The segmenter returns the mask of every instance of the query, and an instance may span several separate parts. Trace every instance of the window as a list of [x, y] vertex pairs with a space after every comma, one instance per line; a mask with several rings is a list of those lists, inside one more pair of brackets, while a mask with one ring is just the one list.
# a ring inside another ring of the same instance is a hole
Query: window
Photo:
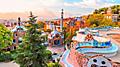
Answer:
[[18, 40], [18, 43], [22, 43], [22, 40]]
[[103, 64], [105, 64], [105, 61], [100, 62]]
[[98, 61], [96, 59], [92, 59], [94, 60], [92, 61], [96, 63]]
[[13, 43], [17, 42], [15, 41], [17, 40], [13, 39]]

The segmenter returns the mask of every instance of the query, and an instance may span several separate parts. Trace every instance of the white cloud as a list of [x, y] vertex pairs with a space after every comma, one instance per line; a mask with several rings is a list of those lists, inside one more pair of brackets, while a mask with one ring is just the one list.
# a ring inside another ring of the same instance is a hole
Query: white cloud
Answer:
[[96, 0], [91, 0], [93, 1], [89, 0], [84, 0], [80, 2], [67, 3], [66, 1], [64, 4], [66, 6], [70, 6], [81, 7], [84, 8], [89, 6], [87, 5], [91, 5], [88, 7], [93, 6], [97, 5], [96, 4]]
[[[92, 13], [95, 9], [98, 9], [104, 7], [108, 7], [116, 4], [115, 1], [115, 0], [114, 1], [106, 0], [83, 0], [79, 2], [71, 2], [73, 3], [69, 2], [64, 2], [64, 5], [66, 9], [66, 16], [77, 16], [84, 15]], [[68, 8], [70, 9], [67, 9]]]
[[[25, 14], [24, 13], [28, 14], [29, 11], [33, 11], [34, 14], [40, 17], [48, 18], [52, 18], [59, 17], [59, 12], [62, 7], [63, 9], [63, 0], [0, 0], [0, 13], [5, 14], [5, 13], [8, 14], [9, 14], [9, 13], [14, 15], [15, 12], [17, 12], [14, 17], [15, 17], [18, 15], [16, 14], [21, 15], [19, 14], [18, 13], [22, 13], [21, 16]], [[7, 17], [6, 14], [5, 17]], [[58, 10], [58, 14], [57, 12]]]
[[46, 8], [58, 6], [60, 7], [62, 5], [63, 1], [64, 0], [0, 0], [0, 12], [5, 12], [18, 11], [16, 12], [21, 11], [25, 11], [32, 10], [40, 8]]
[[[110, 0], [83, 0], [80, 2], [74, 2], [72, 3], [64, 2], [64, 0], [0, 0], [0, 12], [5, 12], [3, 13], [10, 12], [20, 12], [25, 13], [25, 12], [29, 13], [27, 12], [32, 11], [38, 16], [46, 18], [59, 18], [60, 16], [61, 7], [62, 9], [63, 7], [66, 12], [65, 13], [66, 15], [65, 16], [81, 15], [84, 13], [85, 14], [86, 14], [90, 13], [92, 9], [100, 8], [102, 7], [114, 5], [114, 3], [109, 3], [108, 1]], [[72, 9], [75, 8], [77, 9]]]
[[96, 8], [94, 9], [98, 8], [111, 6], [116, 4], [114, 3], [112, 3], [107, 0], [102, 1], [104, 0], [82, 0], [84, 1], [70, 3], [64, 2], [64, 6], [68, 7], [66, 6], [70, 7], [69, 6], [75, 7], [86, 8]]

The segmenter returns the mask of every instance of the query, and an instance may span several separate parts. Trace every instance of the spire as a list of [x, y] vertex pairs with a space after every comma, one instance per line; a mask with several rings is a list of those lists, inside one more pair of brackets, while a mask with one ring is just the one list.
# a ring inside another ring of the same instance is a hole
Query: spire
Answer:
[[21, 19], [22, 18], [18, 17], [18, 25], [20, 26]]
[[61, 13], [61, 23], [60, 28], [61, 26], [61, 31], [62, 33], [63, 23], [63, 17], [64, 11], [63, 13], [64, 10], [62, 8]]
[[37, 16], [34, 16], [31, 10], [30, 13], [29, 19], [31, 23], [35, 23], [37, 19], [36, 20]]
[[63, 8], [61, 14], [61, 19], [63, 19], [63, 13], [64, 15], [63, 10]]
[[30, 17], [33, 17], [32, 11], [30, 11]]

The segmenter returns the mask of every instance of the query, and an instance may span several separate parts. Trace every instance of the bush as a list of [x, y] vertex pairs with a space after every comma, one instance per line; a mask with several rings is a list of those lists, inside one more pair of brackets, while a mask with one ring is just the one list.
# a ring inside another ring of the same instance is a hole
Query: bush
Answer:
[[54, 63], [53, 64], [52, 62], [47, 64], [48, 66], [49, 67], [62, 67], [58, 62]]
[[13, 60], [11, 53], [8, 51], [6, 52], [0, 52], [0, 62], [8, 62]]

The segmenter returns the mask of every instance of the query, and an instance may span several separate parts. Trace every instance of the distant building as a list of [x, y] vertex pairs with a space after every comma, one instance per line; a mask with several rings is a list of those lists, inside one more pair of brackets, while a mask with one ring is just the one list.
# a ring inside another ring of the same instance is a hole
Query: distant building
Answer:
[[105, 15], [105, 18], [110, 19], [112, 19], [112, 10], [113, 9], [109, 8], [108, 9], [104, 15]]
[[104, 13], [105, 18], [113, 20], [111, 21], [113, 22], [118, 22], [118, 19], [119, 15], [118, 14], [114, 14], [112, 13], [112, 9], [110, 8], [107, 9], [109, 10], [107, 10], [105, 15]]
[[11, 19], [9, 20], [0, 19], [0, 23], [5, 25], [9, 30], [12, 30], [16, 24], [16, 20]]
[[48, 35], [48, 40], [49, 46], [56, 46], [54, 45], [58, 46], [63, 44], [63, 41], [61, 33], [56, 30], [56, 27], [54, 27], [54, 30], [50, 33]]
[[54, 22], [50, 21], [46, 21], [44, 22], [45, 24], [45, 30], [49, 29], [52, 30], [53, 30], [54, 26]]
[[23, 27], [20, 19], [20, 16], [18, 19], [18, 23], [17, 24], [14, 28], [13, 30], [12, 28], [13, 36], [13, 45], [17, 45], [22, 42], [22, 37], [25, 35], [26, 29], [24, 26]]
[[118, 19], [119, 15], [117, 14], [113, 14], [112, 17], [112, 22], [118, 22]]

